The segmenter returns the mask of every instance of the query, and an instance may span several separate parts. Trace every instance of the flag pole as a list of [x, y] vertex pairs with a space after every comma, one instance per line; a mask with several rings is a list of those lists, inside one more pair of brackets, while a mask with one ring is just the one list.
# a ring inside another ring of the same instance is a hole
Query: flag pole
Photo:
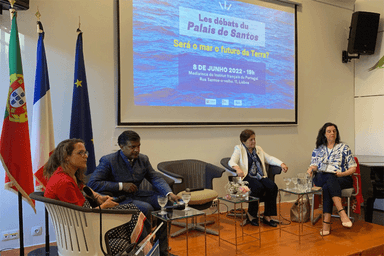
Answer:
[[96, 168], [94, 144], [92, 128], [90, 104], [89, 100], [84, 58], [83, 49], [83, 33], [80, 28], [80, 16], [79, 19], [79, 28], [76, 30], [78, 34], [76, 43], [75, 72], [73, 86], [73, 94], [70, 127], [70, 134], [69, 138], [77, 138], [82, 139], [85, 143], [86, 150], [89, 152], [87, 163], [87, 169], [85, 175], [88, 177]]
[[24, 256], [24, 242], [23, 225], [23, 218], [22, 201], [22, 195], [19, 191], [18, 194], [18, 199], [19, 217], [19, 226], [20, 232], [19, 232], [20, 250], [20, 256]]
[[4, 187], [18, 195], [19, 227], [20, 256], [24, 256], [24, 241], [23, 218], [22, 199], [25, 199], [31, 206], [36, 213], [35, 203], [28, 195], [33, 192], [33, 182], [31, 158], [30, 140], [28, 126], [28, 119], [24, 78], [22, 69], [21, 54], [17, 24], [17, 14], [14, 8], [15, 0], [9, 0], [11, 5], [10, 12], [11, 24], [12, 22], [9, 43], [9, 81], [10, 85], [7, 98], [2, 130], [0, 140], [0, 158], [5, 170], [5, 182]]
[[[29, 253], [28, 256], [39, 256], [44, 255], [49, 256], [58, 255], [58, 251], [57, 246], [50, 246], [49, 221], [48, 212], [45, 207], [45, 246], [34, 250]], [[37, 152], [39, 149], [42, 150], [41, 137], [37, 135], [42, 132], [39, 123], [41, 123], [41, 120], [35, 120], [34, 116], [32, 128], [33, 145], [35, 149], [34, 153], [38, 153], [41, 154], [46, 153], [45, 157], [48, 158], [48, 154], [51, 148], [46, 152]], [[45, 54], [45, 50], [43, 46], [44, 31], [42, 24], [40, 20], [41, 15], [37, 7], [37, 11], [35, 15], [37, 18], [37, 34], [42, 35], [41, 42], [39, 37], [38, 49], [40, 47], [40, 54]], [[39, 184], [38, 188], [44, 188], [46, 181], [42, 176], [42, 168], [39, 162], [34, 162], [33, 167], [36, 169], [35, 176]], [[48, 70], [43, 70], [44, 75], [46, 75], [46, 80], [42, 80], [46, 83], [43, 83], [40, 79], [39, 82], [35, 82], [35, 95], [36, 93], [36, 89], [42, 87], [43, 85], [45, 89], [49, 89]], [[44, 66], [43, 63], [46, 63], [45, 57], [41, 58], [37, 57], [37, 65], [36, 77], [42, 77], [39, 71], [39, 65]], [[43, 140], [47, 142], [49, 141], [53, 149], [54, 148], [53, 135], [53, 126], [52, 130], [44, 131], [53, 137], [51, 138], [46, 138]], [[35, 101], [33, 110], [34, 114], [40, 116], [38, 112], [42, 110], [39, 108], [35, 108]], [[49, 104], [46, 104], [49, 109], [51, 108], [50, 101], [50, 95], [49, 98]], [[50, 116], [46, 118], [51, 121], [52, 117]], [[38, 146], [34, 145], [38, 142]], [[39, 56], [39, 49], [37, 54]], [[44, 163], [46, 160], [44, 157]]]
[[[23, 224], [23, 218], [22, 199], [22, 195], [19, 190], [18, 193], [18, 201], [19, 219], [19, 238], [20, 252], [19, 256], [24, 256], [24, 243]], [[15, 11], [13, 8], [13, 4], [16, 2], [13, 0], [14, 1], [10, 0], [8, 1], [11, 3], [10, 16], [12, 22], [13, 16], [15, 15]]]
[[[22, 200], [22, 195], [19, 190], [18, 193], [18, 201], [19, 219], [19, 236], [20, 252], [20, 256], [24, 256], [24, 243], [23, 224], [23, 219]], [[16, 12], [14, 8], [13, 10], [13, 6], [15, 2], [15, 0], [9, 0], [9, 1], [11, 5], [10, 14], [10, 15], [11, 22]]]

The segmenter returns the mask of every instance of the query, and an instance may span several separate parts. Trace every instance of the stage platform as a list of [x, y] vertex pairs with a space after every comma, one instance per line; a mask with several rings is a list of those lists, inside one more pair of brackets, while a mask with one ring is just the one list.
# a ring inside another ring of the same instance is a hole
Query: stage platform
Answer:
[[[238, 246], [238, 250], [236, 254], [235, 246], [223, 241], [219, 244], [217, 236], [207, 234], [207, 255], [212, 256], [242, 255], [247, 256], [261, 255], [266, 256], [284, 255], [293, 256], [317, 256], [322, 255], [331, 256], [335, 255], [340, 256], [356, 255], [357, 256], [384, 256], [384, 226], [365, 222], [363, 216], [354, 214], [356, 221], [351, 229], [347, 229], [342, 226], [339, 219], [332, 217], [332, 228], [331, 235], [322, 238], [319, 232], [321, 228], [321, 220], [312, 227], [304, 227], [304, 235], [300, 244], [297, 236], [283, 231], [280, 237], [279, 228], [274, 228], [261, 224], [261, 248], [258, 241], [256, 241]], [[204, 233], [197, 231], [191, 231], [189, 234], [189, 249], [188, 256], [199, 256], [204, 255]], [[234, 235], [233, 219], [221, 214], [220, 227], [217, 222], [207, 226], [213, 229], [220, 228], [221, 232], [225, 239], [231, 239]], [[186, 238], [184, 234], [175, 238], [170, 238], [171, 253], [180, 256], [187, 255], [186, 250]], [[284, 203], [282, 206], [282, 216], [288, 219], [291, 203]], [[1, 252], [1, 256], [15, 256], [20, 255], [18, 249]], [[249, 234], [257, 232], [258, 228], [249, 224], [244, 227], [244, 232]], [[294, 232], [298, 232], [297, 222], [283, 227]], [[44, 245], [30, 247], [25, 249], [25, 256], [32, 250]], [[178, 230], [178, 226], [172, 226], [171, 232]], [[206, 219], [216, 219], [216, 215], [211, 215]], [[287, 220], [283, 222], [287, 225]]]
[[[260, 255], [288, 255], [301, 256], [338, 255], [336, 256], [360, 255], [364, 256], [368, 255], [373, 256], [384, 255], [384, 226], [365, 222], [362, 215], [353, 215], [357, 218], [351, 229], [344, 228], [338, 218], [332, 218], [332, 230], [330, 235], [322, 238], [319, 232], [322, 226], [320, 220], [313, 226], [307, 222], [303, 230], [305, 235], [301, 239], [301, 243], [296, 235], [285, 232], [280, 233], [279, 228], [274, 228], [261, 224], [261, 248], [258, 241], [252, 242], [238, 246], [238, 250], [236, 254], [235, 246], [223, 241], [219, 242], [217, 236], [207, 234], [207, 245], [208, 251], [207, 255], [212, 256], [241, 255], [247, 256]], [[189, 234], [189, 256], [197, 256], [204, 255], [204, 234], [197, 231], [191, 231]], [[222, 234], [226, 239], [230, 239], [234, 237], [234, 232], [233, 219], [221, 214], [220, 227], [217, 222], [207, 227], [214, 229], [220, 228]], [[170, 239], [170, 244], [171, 248], [171, 253], [181, 256], [186, 254], [186, 249], [185, 235]], [[285, 203], [282, 207], [282, 216], [288, 219], [291, 203]], [[298, 223], [292, 223], [282, 227], [294, 233], [298, 233]], [[245, 234], [256, 233], [259, 229], [249, 224], [244, 227]], [[172, 226], [171, 232], [178, 230], [178, 227]], [[216, 217], [212, 215], [206, 219], [215, 219]], [[284, 225], [289, 223], [285, 220]]]

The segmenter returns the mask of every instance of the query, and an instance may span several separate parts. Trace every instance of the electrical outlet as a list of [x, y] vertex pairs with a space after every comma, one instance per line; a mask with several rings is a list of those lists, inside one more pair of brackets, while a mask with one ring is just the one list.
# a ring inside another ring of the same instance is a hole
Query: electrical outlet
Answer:
[[12, 230], [6, 231], [1, 233], [1, 237], [2, 241], [5, 241], [14, 239], [18, 239], [19, 237], [19, 230], [15, 229], [16, 230]]
[[9, 240], [9, 232], [2, 232], [1, 235], [1, 240], [3, 241], [5, 241]]
[[19, 237], [19, 231], [17, 230], [13, 230], [15, 231], [11, 231], [9, 235], [10, 235], [10, 239], [9, 237], [10, 241], [12, 239], [18, 239]]
[[35, 226], [31, 228], [31, 235], [34, 236], [38, 236], [42, 235], [42, 227], [40, 226]]

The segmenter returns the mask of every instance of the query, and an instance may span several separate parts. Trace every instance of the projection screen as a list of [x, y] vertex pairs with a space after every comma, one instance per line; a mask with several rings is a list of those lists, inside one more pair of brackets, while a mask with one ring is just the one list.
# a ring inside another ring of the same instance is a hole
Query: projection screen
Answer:
[[187, 125], [233, 125], [256, 124], [297, 124], [297, 58], [296, 13], [294, 5], [252, 0], [245, 1], [169, 0], [119, 0], [118, 9], [118, 37], [119, 69], [118, 102], [118, 125], [142, 126]]

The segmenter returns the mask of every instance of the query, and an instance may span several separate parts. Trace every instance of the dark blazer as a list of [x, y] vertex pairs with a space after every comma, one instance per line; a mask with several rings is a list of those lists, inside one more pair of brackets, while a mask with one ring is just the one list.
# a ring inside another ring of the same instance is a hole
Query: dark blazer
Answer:
[[156, 193], [153, 191], [146, 191], [140, 190], [133, 194], [128, 194], [122, 191], [119, 191], [119, 182], [127, 182], [134, 183], [138, 188], [145, 177], [159, 194], [165, 195], [172, 191], [170, 187], [167, 183], [152, 167], [147, 156], [142, 154], [133, 162], [133, 166], [130, 168], [130, 163], [120, 150], [116, 152], [102, 157], [96, 169], [92, 174], [87, 185], [97, 192], [108, 192], [113, 194], [113, 196], [125, 195], [129, 197], [138, 196], [150, 196]]

